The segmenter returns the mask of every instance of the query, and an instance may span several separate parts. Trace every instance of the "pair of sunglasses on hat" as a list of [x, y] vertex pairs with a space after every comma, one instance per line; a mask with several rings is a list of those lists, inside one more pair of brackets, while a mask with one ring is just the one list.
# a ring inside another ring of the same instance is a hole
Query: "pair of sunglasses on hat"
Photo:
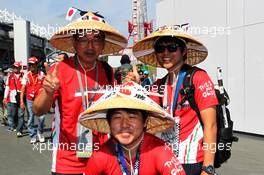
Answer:
[[154, 49], [156, 53], [163, 53], [165, 50], [166, 49], [170, 52], [176, 52], [178, 50], [179, 46], [179, 45], [175, 43], [173, 43], [166, 45], [160, 44], [154, 45]]

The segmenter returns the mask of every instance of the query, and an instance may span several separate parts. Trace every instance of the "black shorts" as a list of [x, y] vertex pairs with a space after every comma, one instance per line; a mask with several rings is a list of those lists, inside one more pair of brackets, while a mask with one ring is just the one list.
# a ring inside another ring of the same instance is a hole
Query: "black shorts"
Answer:
[[190, 164], [182, 164], [184, 170], [186, 174], [187, 175], [200, 175], [202, 170], [202, 162], [198, 163]]

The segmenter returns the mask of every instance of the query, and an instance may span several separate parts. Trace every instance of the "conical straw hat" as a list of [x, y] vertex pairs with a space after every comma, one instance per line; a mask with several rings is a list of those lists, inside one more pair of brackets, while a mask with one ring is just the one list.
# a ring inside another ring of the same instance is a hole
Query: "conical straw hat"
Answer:
[[160, 28], [156, 31], [150, 34], [150, 35], [139, 41], [133, 46], [133, 52], [134, 56], [142, 62], [155, 67], [160, 67], [162, 66], [158, 63], [154, 50], [154, 44], [156, 40], [163, 36], [170, 36], [179, 38], [183, 39], [186, 43], [187, 47], [187, 58], [185, 62], [186, 63], [192, 65], [198, 64], [199, 63], [203, 61], [207, 57], [208, 53], [207, 48], [197, 39], [179, 28], [175, 28], [174, 26], [166, 26]]
[[119, 33], [119, 31], [115, 29], [105, 22], [105, 20], [95, 15], [91, 12], [88, 12], [80, 18], [64, 27], [56, 33], [54, 34], [50, 40], [50, 43], [57, 49], [71, 53], [75, 53], [75, 50], [73, 46], [73, 35], [81, 31], [91, 32], [93, 30], [99, 30], [104, 32], [106, 37], [105, 47], [102, 53], [103, 55], [117, 52], [123, 49], [127, 46], [127, 41], [126, 37], [125, 37]]
[[132, 109], [145, 110], [149, 112], [149, 115], [147, 120], [147, 124], [146, 131], [153, 134], [155, 133], [164, 131], [174, 126], [174, 121], [172, 117], [162, 108], [156, 103], [146, 95], [146, 90], [139, 85], [133, 82], [128, 82], [107, 92], [90, 107], [87, 110], [80, 114], [79, 121], [81, 124], [90, 129], [105, 133], [110, 133], [110, 128], [108, 122], [106, 118], [106, 114], [108, 109], [124, 108], [128, 109]]

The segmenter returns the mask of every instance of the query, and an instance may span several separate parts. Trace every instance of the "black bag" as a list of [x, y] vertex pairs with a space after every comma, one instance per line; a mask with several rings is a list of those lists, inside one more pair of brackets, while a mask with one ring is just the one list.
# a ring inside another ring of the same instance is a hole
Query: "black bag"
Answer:
[[2, 76], [0, 76], [0, 95], [4, 95], [5, 87], [5, 85], [4, 80]]
[[20, 104], [20, 92], [17, 92], [16, 96], [15, 96], [18, 107]]
[[[226, 91], [225, 91], [224, 95], [220, 94], [219, 90], [215, 89], [215, 90], [219, 103], [216, 107], [217, 119], [217, 145], [216, 149], [214, 167], [218, 168], [231, 157], [231, 151], [232, 143], [238, 141], [238, 138], [233, 136], [233, 122], [230, 117], [230, 113], [227, 107], [229, 101], [229, 97]], [[183, 89], [180, 90], [181, 95], [183, 95], [183, 100], [178, 104], [182, 106], [187, 99], [190, 105], [190, 106], [197, 114], [201, 123], [202, 123], [200, 112], [197, 106], [195, 101], [194, 94], [195, 88], [192, 81], [194, 75], [196, 71], [205, 71], [197, 67], [193, 67], [185, 64], [182, 68], [186, 70], [186, 74], [183, 81]], [[228, 124], [229, 128], [225, 128], [224, 123], [224, 117], [223, 115], [222, 106], [224, 103], [227, 117]], [[165, 84], [166, 79], [167, 75], [161, 79], [160, 87]], [[162, 97], [160, 97], [160, 105], [163, 106], [162, 101]], [[159, 94], [161, 92], [160, 88], [159, 90]]]
[[15, 97], [17, 105], [20, 106], [20, 93], [17, 89], [17, 85], [15, 80], [14, 78], [14, 83], [16, 91], [17, 92]]
[[[214, 168], [218, 168], [231, 157], [231, 151], [232, 143], [238, 141], [238, 138], [233, 136], [233, 122], [231, 119], [229, 110], [226, 106], [228, 105], [229, 101], [229, 97], [226, 91], [224, 91], [224, 94], [220, 94], [219, 90], [215, 88], [216, 95], [219, 103], [216, 107], [217, 119], [217, 143], [215, 157]], [[202, 123], [200, 112], [195, 101], [194, 94], [195, 88], [192, 81], [194, 75], [196, 71], [205, 71], [197, 67], [193, 67], [186, 65], [185, 64], [185, 69], [187, 69], [185, 77], [183, 83], [183, 88], [180, 92], [184, 97], [180, 104], [183, 104], [185, 100], [188, 100], [191, 107], [197, 114], [201, 123]], [[224, 118], [223, 107], [225, 108], [228, 125], [227, 129], [226, 127], [225, 129], [225, 122]]]

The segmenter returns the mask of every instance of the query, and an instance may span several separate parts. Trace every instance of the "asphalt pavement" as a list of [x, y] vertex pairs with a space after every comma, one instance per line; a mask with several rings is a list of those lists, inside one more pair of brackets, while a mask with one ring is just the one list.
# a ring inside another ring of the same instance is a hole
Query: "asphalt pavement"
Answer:
[[[29, 143], [30, 139], [25, 130], [24, 137], [17, 138], [15, 132], [10, 132], [6, 130], [8, 128], [5, 126], [1, 126], [0, 129], [0, 175], [50, 175], [51, 163], [51, 150], [49, 146], [50, 141], [51, 129], [51, 120], [48, 115], [46, 118], [46, 125], [44, 134], [46, 138], [46, 144], [41, 144], [38, 142], [37, 144], [33, 145]], [[230, 160], [217, 170], [218, 174], [223, 175], [264, 175], [264, 137], [248, 136], [250, 135], [238, 134], [234, 134], [239, 137], [239, 142], [233, 144], [232, 151], [232, 156]]]

